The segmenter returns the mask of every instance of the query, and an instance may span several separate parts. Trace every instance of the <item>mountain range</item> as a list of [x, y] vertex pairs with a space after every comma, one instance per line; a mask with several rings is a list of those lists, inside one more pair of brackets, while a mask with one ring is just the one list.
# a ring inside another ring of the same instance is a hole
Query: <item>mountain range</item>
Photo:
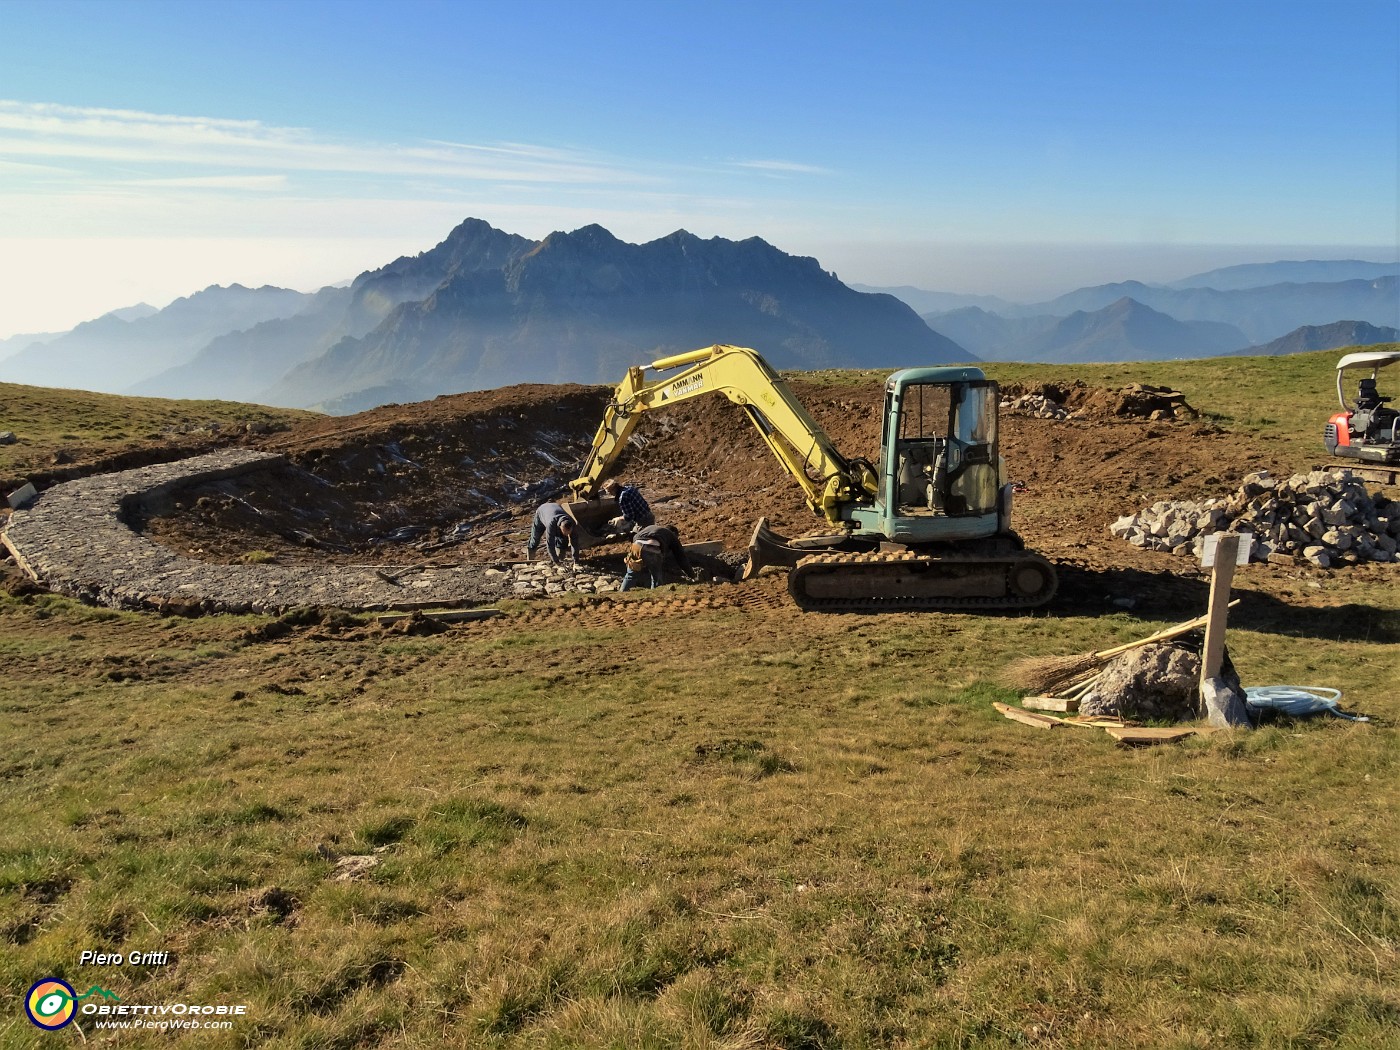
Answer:
[[1224, 291], [1200, 286], [1178, 289], [1130, 281], [1080, 289], [1044, 303], [1018, 307], [1006, 313], [1014, 318], [1041, 315], [1066, 316], [1076, 311], [1095, 312], [1126, 297], [1181, 321], [1209, 321], [1233, 325], [1247, 337], [1245, 345], [1276, 339], [1303, 325], [1325, 324], [1344, 319], [1394, 327], [1400, 320], [1400, 266], [1392, 274], [1371, 278], [1358, 278], [1329, 282], [1296, 283], [1288, 282]]
[[1170, 359], [1221, 355], [1248, 344], [1246, 337], [1232, 325], [1208, 321], [1180, 321], [1125, 296], [1096, 311], [1076, 310], [1063, 317], [1049, 314], [1009, 319], [975, 307], [925, 317], [927, 321], [986, 360], [1060, 361], [1067, 362]]
[[359, 407], [367, 400], [417, 400], [442, 391], [444, 382], [457, 389], [483, 389], [521, 381], [617, 382], [628, 367], [662, 355], [723, 341], [759, 347], [778, 368], [885, 367], [912, 360], [933, 363], [968, 360], [968, 351], [928, 328], [908, 306], [890, 295], [855, 293], [811, 259], [791, 256], [760, 240], [702, 239], [682, 230], [643, 245], [627, 244], [596, 224], [570, 233], [554, 233], [496, 267], [477, 266], [456, 270], [424, 300], [397, 304], [371, 333], [341, 340], [323, 355], [297, 366], [270, 393], [282, 404], [328, 403], [340, 410]]
[[847, 286], [814, 259], [790, 255], [760, 239], [700, 238], [683, 230], [644, 244], [626, 243], [596, 224], [534, 241], [468, 218], [431, 250], [360, 274], [352, 283], [308, 293], [269, 287], [213, 286], [157, 310], [141, 303], [66, 331], [0, 340], [0, 380], [170, 397], [215, 397], [346, 412], [381, 404], [524, 382], [616, 382], [630, 365], [720, 341], [755, 346], [779, 369], [881, 368], [978, 360], [1138, 360], [1248, 352], [1279, 353], [1392, 339], [1400, 321], [1400, 266], [1354, 260], [1287, 262], [1232, 267], [1162, 285], [1128, 282], [1085, 288], [1037, 305], [918, 289]]
[[13, 353], [3, 364], [0, 375], [8, 381], [38, 385], [71, 385], [78, 379], [85, 389], [117, 393], [128, 392], [140, 379], [181, 363], [218, 336], [271, 319], [290, 317], [304, 308], [311, 297], [301, 292], [267, 286], [252, 290], [236, 284], [228, 287], [215, 286], [176, 300], [162, 310], [148, 313], [141, 309], [115, 311]]

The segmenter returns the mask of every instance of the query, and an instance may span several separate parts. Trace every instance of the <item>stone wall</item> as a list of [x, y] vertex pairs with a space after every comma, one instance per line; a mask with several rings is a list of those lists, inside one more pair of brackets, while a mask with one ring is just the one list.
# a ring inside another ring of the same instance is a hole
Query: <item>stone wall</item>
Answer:
[[283, 464], [281, 456], [240, 449], [62, 483], [44, 492], [27, 507], [14, 511], [1, 539], [26, 573], [55, 592], [113, 607], [213, 612], [218, 611], [276, 613], [303, 606], [325, 606], [352, 609], [396, 609], [477, 603], [512, 593], [510, 570], [489, 578], [480, 566], [423, 568], [402, 570], [324, 565], [220, 565], [189, 559], [133, 531], [128, 524], [132, 512], [178, 488], [217, 480]]

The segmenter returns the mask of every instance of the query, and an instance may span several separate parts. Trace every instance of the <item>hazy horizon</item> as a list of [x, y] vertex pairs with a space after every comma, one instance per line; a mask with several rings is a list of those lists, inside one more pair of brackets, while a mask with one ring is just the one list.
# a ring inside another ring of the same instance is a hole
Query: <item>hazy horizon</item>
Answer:
[[[18, 251], [0, 251], [0, 285], [20, 291], [0, 318], [0, 338], [65, 331], [110, 312], [144, 303], [159, 309], [212, 285], [276, 286], [307, 292], [344, 282], [404, 255], [416, 255], [439, 242], [412, 244], [386, 239], [331, 238], [319, 242], [261, 239], [223, 239], [204, 244], [166, 239], [108, 239], [79, 244], [72, 239], [30, 243]], [[1084, 287], [1127, 281], [1163, 284], [1234, 264], [1353, 259], [1400, 266], [1400, 254], [1383, 245], [1113, 245], [1091, 244], [927, 245], [849, 242], [844, 244], [774, 245], [790, 254], [811, 256], [849, 285], [917, 288], [927, 291], [993, 296], [1021, 303], [1041, 302]], [[50, 266], [66, 266], [76, 287], [94, 289], [58, 303], [47, 303], [32, 278], [46, 269], [11, 266], [12, 260], [40, 257], [51, 252]], [[13, 317], [42, 318], [38, 323], [14, 325]], [[349, 259], [371, 259], [348, 273]], [[84, 280], [84, 267], [107, 278]], [[147, 250], [144, 264], [132, 258], [138, 248]]]
[[[792, 254], [814, 256], [846, 282], [1039, 299], [1105, 280], [1169, 280], [1234, 262], [1266, 262], [1336, 246], [1372, 246], [1360, 255], [1399, 255], [1400, 6], [1392, 0], [1236, 0], [1123, 5], [1112, 0], [967, 0], [861, 8], [832, 0], [716, 0], [697, 7], [616, 0], [446, 4], [434, 0], [168, 3], [161, 0], [6, 0], [0, 63], [0, 332], [53, 331], [144, 300], [156, 306], [214, 283], [272, 284], [308, 290], [428, 249], [468, 215], [532, 239], [596, 222], [634, 244], [684, 228], [700, 237], [761, 238]], [[1358, 60], [1358, 43], [1382, 42]]]

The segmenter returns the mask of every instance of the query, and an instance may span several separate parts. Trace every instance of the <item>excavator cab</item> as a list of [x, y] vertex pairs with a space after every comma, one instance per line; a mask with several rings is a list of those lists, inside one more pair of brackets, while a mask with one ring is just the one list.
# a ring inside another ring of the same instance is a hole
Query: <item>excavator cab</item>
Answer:
[[898, 543], [921, 543], [981, 538], [998, 534], [1009, 515], [998, 447], [998, 387], [977, 368], [918, 368], [895, 372], [886, 383], [878, 491], [873, 506], [852, 506], [851, 519], [860, 531], [876, 533]]

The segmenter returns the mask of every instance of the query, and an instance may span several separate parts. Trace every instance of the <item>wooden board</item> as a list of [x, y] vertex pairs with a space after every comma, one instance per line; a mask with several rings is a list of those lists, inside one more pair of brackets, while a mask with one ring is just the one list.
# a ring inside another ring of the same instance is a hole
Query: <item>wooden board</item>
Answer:
[[[446, 622], [464, 622], [488, 619], [502, 614], [498, 609], [473, 609], [471, 610], [441, 610], [435, 611], [419, 610], [423, 618]], [[381, 615], [375, 618], [378, 625], [388, 625], [412, 618], [413, 613]]]
[[1021, 699], [1022, 706], [1027, 709], [1041, 711], [1078, 712], [1080, 702], [1078, 698], [1071, 698], [1051, 696], [1028, 696]]
[[1197, 734], [1200, 730], [1193, 728], [1118, 727], [1105, 727], [1105, 732], [1119, 742], [1130, 745], [1153, 745], [1181, 740]]
[[1055, 717], [1013, 707], [995, 701], [993, 706], [1007, 718], [1041, 729], [1052, 729], [1062, 726], [1062, 721]]
[[703, 541], [699, 542], [682, 544], [683, 549], [688, 555], [709, 556], [715, 556], [724, 552], [724, 544], [720, 541]]

